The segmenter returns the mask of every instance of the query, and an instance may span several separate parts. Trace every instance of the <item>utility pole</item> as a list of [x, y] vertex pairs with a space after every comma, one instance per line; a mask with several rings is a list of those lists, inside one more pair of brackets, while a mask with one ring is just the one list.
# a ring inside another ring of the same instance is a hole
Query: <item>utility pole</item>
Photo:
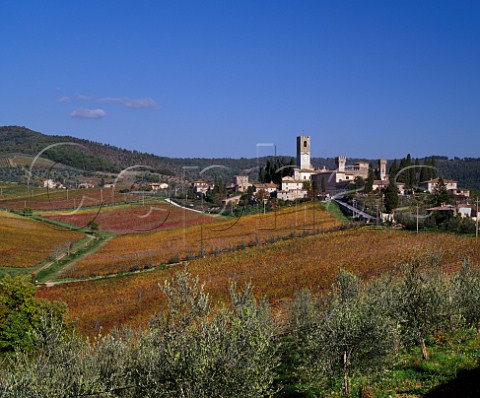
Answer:
[[200, 250], [200, 256], [203, 257], [203, 221], [200, 225], [201, 232], [201, 236], [200, 243], [201, 243]]
[[418, 235], [419, 232], [419, 206], [418, 201], [416, 207], [417, 212], [416, 219], [416, 231]]
[[479, 198], [477, 195], [476, 204], [476, 242], [478, 241], [478, 237], [479, 223], [478, 206], [479, 208]]
[[380, 186], [380, 217], [383, 224], [383, 185], [381, 181]]

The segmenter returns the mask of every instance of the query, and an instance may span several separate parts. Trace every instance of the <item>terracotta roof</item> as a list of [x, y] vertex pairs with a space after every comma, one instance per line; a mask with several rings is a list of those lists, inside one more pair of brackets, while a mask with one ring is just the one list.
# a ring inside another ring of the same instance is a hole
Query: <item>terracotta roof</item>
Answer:
[[443, 205], [439, 206], [427, 209], [429, 211], [454, 211], [456, 209], [455, 206], [449, 205]]
[[456, 208], [465, 208], [476, 209], [476, 205], [466, 204], [460, 204], [456, 206], [458, 207]]

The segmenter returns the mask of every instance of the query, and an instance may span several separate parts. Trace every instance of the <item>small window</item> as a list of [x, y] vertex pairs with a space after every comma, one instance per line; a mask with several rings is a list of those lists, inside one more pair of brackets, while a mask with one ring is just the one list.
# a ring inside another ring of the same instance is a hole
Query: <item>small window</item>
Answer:
[[304, 144], [305, 149], [307, 146], [307, 142], [305, 139]]

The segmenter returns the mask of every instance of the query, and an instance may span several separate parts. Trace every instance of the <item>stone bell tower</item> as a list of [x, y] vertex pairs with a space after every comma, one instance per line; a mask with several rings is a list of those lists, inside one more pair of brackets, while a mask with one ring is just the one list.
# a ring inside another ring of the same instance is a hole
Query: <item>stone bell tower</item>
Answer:
[[313, 168], [311, 164], [310, 155], [310, 149], [311, 151], [310, 142], [310, 136], [297, 136], [297, 167], [301, 170], [312, 170]]
[[387, 176], [387, 170], [386, 172], [387, 166], [387, 160], [383, 159], [380, 159], [379, 162], [379, 168], [380, 180], [385, 180]]

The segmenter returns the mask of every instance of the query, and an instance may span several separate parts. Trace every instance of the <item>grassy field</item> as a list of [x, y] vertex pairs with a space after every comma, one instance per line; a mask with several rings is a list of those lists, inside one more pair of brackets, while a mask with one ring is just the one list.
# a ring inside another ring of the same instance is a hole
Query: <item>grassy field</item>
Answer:
[[84, 235], [81, 233], [73, 231], [66, 231], [63, 229], [9, 213], [9, 212], [0, 211], [0, 267], [29, 268], [34, 267], [49, 257], [53, 256], [56, 252], [81, 239]]
[[142, 204], [141, 202], [132, 204], [92, 209], [86, 209], [70, 214], [63, 211], [39, 213], [40, 216], [76, 226], [77, 227], [85, 227], [90, 221], [94, 221], [102, 232], [110, 232], [118, 234], [139, 233], [180, 228], [219, 220], [215, 217], [201, 214], [174, 206], [173, 206], [162, 200], [150, 200]]
[[[441, 266], [447, 270], [457, 269], [465, 257], [476, 263], [480, 262], [480, 249], [473, 238], [436, 233], [424, 233], [417, 235], [406, 231], [384, 230], [365, 227], [360, 229], [335, 232], [277, 242], [272, 244], [190, 261], [187, 266], [191, 273], [200, 276], [214, 299], [222, 300], [227, 296], [229, 281], [235, 281], [240, 285], [250, 282], [254, 285], [257, 295], [266, 297], [277, 306], [293, 297], [296, 291], [306, 287], [316, 291], [329, 288], [340, 268], [349, 270], [368, 278], [395, 267], [399, 263], [417, 253], [435, 252], [441, 254]], [[136, 325], [146, 321], [155, 312], [162, 308], [163, 297], [157, 286], [184, 266], [154, 270], [128, 276], [57, 285], [49, 288], [41, 287], [37, 295], [53, 300], [57, 299], [68, 302], [71, 315], [79, 320], [79, 328], [83, 333], [92, 334], [101, 326], [107, 329], [123, 324]]]
[[216, 222], [203, 225], [185, 226], [173, 230], [139, 234], [129, 234], [116, 237], [110, 241], [98, 251], [84, 258], [65, 271], [63, 278], [78, 278], [110, 274], [175, 262], [185, 259], [191, 259], [209, 253], [217, 254], [223, 251], [231, 251], [251, 245], [261, 244], [304, 234], [310, 234], [331, 230], [341, 225], [319, 202], [284, 208], [275, 212], [253, 215], [232, 219], [221, 219]]

